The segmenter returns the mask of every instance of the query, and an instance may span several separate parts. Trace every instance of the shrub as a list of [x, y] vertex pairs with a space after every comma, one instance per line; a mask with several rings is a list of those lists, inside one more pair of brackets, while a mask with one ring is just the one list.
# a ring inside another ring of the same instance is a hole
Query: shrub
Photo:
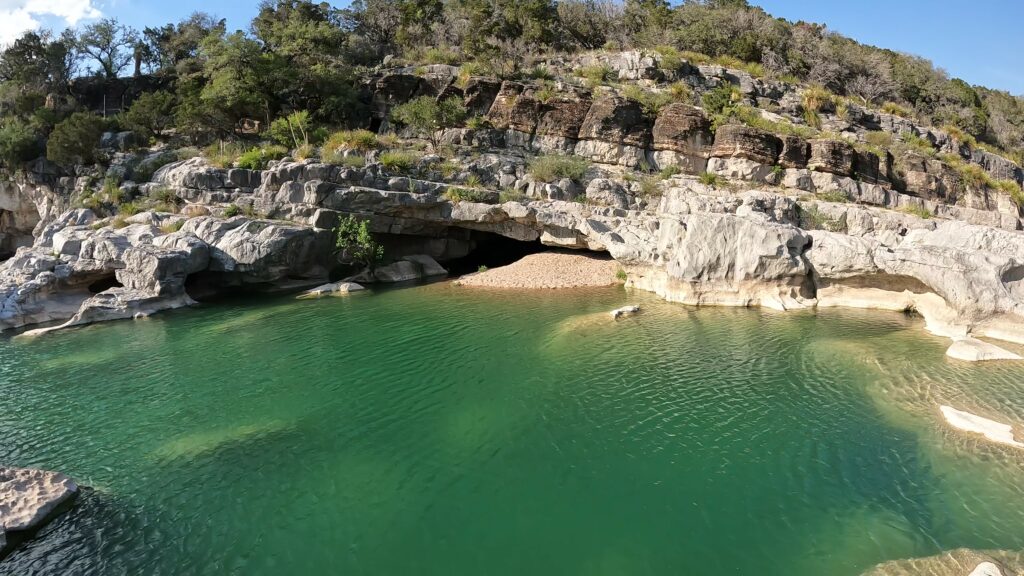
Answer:
[[957, 141], [961, 144], [966, 146], [972, 149], [976, 148], [978, 144], [975, 138], [969, 134], [966, 133], [958, 127], [953, 125], [948, 124], [941, 127], [949, 136]]
[[659, 45], [653, 49], [660, 56], [658, 64], [659, 68], [664, 70], [673, 71], [680, 69], [684, 62], [682, 53], [674, 47], [669, 45]]
[[892, 149], [893, 143], [893, 137], [891, 133], [883, 131], [872, 131], [865, 134], [865, 140], [868, 145], [884, 150]]
[[271, 145], [263, 147], [255, 147], [239, 156], [235, 164], [240, 168], [259, 171], [264, 169], [269, 161], [281, 159], [288, 155], [288, 151], [284, 146]]
[[337, 254], [339, 261], [360, 264], [371, 270], [383, 259], [384, 253], [383, 248], [374, 238], [370, 232], [367, 221], [360, 221], [350, 215], [339, 220], [339, 224], [335, 231]]
[[297, 160], [304, 160], [318, 157], [318, 151], [316, 147], [310, 144], [305, 144], [300, 146], [294, 151], [294, 155]]
[[244, 151], [239, 143], [231, 142], [219, 141], [208, 146], [204, 149], [202, 154], [207, 161], [213, 166], [224, 169], [232, 167], [239, 157]]
[[222, 214], [224, 218], [231, 218], [240, 215], [242, 212], [242, 208], [235, 204], [231, 204], [224, 209]]
[[817, 198], [825, 202], [842, 203], [846, 203], [850, 201], [849, 196], [844, 192], [837, 190], [830, 190], [816, 193]]
[[123, 116], [125, 126], [136, 132], [151, 137], [157, 136], [163, 131], [173, 126], [174, 122], [174, 96], [169, 92], [161, 90], [161, 91], [143, 93], [135, 100]]
[[808, 207], [798, 204], [798, 216], [800, 228], [807, 230], [825, 230], [834, 232], [838, 232], [842, 230], [842, 222], [838, 219], [829, 216], [824, 213], [818, 208], [817, 204], [812, 204]]
[[559, 156], [554, 155], [537, 157], [529, 162], [528, 171], [536, 180], [544, 182], [551, 182], [565, 178], [577, 181], [581, 181], [590, 165], [588, 161], [582, 158], [574, 156]]
[[99, 142], [105, 127], [105, 121], [97, 115], [87, 112], [77, 112], [55, 126], [47, 143], [47, 158], [55, 163], [67, 165], [80, 164], [90, 164], [95, 162]]
[[887, 113], [905, 118], [913, 118], [913, 113], [910, 109], [893, 102], [885, 102], [882, 107], [882, 111]]
[[929, 157], [935, 156], [937, 152], [932, 143], [928, 140], [912, 134], [903, 134], [901, 136], [903, 145], [907, 149]]
[[389, 151], [380, 154], [379, 160], [382, 165], [389, 170], [404, 172], [408, 172], [415, 166], [419, 159], [419, 155], [412, 152], [404, 151]]
[[292, 148], [297, 148], [311, 144], [310, 138], [311, 130], [310, 113], [303, 109], [274, 120], [269, 127], [269, 135], [272, 140], [280, 145]]
[[41, 155], [44, 151], [42, 136], [34, 126], [29, 123], [14, 117], [9, 117], [0, 122], [0, 160], [9, 168], [14, 168]]
[[421, 96], [405, 104], [395, 107], [391, 114], [392, 119], [401, 124], [410, 127], [422, 135], [427, 137], [433, 148], [437, 147], [438, 131], [460, 125], [464, 122], [467, 115], [467, 111], [461, 99], [454, 97], [448, 98], [440, 102], [429, 96]]
[[722, 182], [722, 178], [716, 174], [708, 172], [703, 172], [699, 177], [699, 181], [703, 184], [708, 186], [715, 187], [719, 186]]
[[715, 88], [705, 93], [702, 97], [702, 104], [706, 111], [712, 115], [727, 114], [742, 100], [742, 95], [736, 87], [730, 84], [726, 84]]
[[692, 91], [689, 85], [682, 81], [678, 81], [671, 84], [666, 88], [673, 101], [685, 103], [692, 101]]
[[112, 228], [117, 229], [121, 229], [127, 227], [129, 224], [126, 219], [124, 215], [116, 215], [112, 220], [110, 224]]
[[142, 211], [142, 207], [138, 203], [134, 202], [128, 202], [118, 205], [118, 213], [123, 216], [128, 217], [138, 214]]
[[477, 272], [479, 273], [483, 273], [488, 271], [490, 269], [485, 265], [479, 265], [478, 268]]
[[512, 188], [505, 188], [499, 192], [499, 203], [514, 202], [520, 202], [527, 199], [525, 192]]
[[174, 233], [180, 231], [186, 221], [179, 219], [160, 226], [161, 233], [168, 234]]
[[344, 130], [333, 133], [328, 137], [323, 145], [323, 148], [332, 152], [342, 148], [362, 152], [366, 152], [377, 149], [380, 145], [377, 135], [370, 131], [363, 129], [357, 130]]
[[623, 269], [619, 268], [616, 273], [616, 279], [621, 282], [625, 282], [628, 280], [628, 276], [627, 272]]
[[477, 115], [469, 118], [466, 122], [466, 127], [475, 130], [490, 128], [491, 126], [490, 122], [484, 117]]
[[676, 165], [670, 165], [663, 168], [659, 173], [659, 177], [663, 180], [668, 179], [682, 172], [681, 168]]
[[646, 197], [657, 196], [661, 194], [661, 189], [660, 184], [661, 178], [657, 176], [644, 176], [640, 181], [641, 194]]
[[453, 202], [468, 202], [483, 203], [488, 200], [489, 196], [488, 191], [475, 188], [464, 188], [454, 187], [449, 189], [445, 192], [444, 197]]
[[577, 70], [577, 75], [585, 80], [588, 85], [594, 87], [601, 85], [609, 81], [613, 78], [613, 71], [608, 65], [602, 64], [582, 67]]
[[652, 115], [657, 115], [663, 107], [676, 101], [672, 94], [668, 92], [655, 92], [643, 89], [637, 85], [629, 85], [623, 90], [623, 94], [628, 98], [640, 103], [645, 112]]
[[136, 182], [146, 182], [150, 181], [154, 173], [162, 167], [176, 161], [181, 157], [179, 155], [163, 153], [155, 156], [140, 163], [133, 171], [133, 177]]

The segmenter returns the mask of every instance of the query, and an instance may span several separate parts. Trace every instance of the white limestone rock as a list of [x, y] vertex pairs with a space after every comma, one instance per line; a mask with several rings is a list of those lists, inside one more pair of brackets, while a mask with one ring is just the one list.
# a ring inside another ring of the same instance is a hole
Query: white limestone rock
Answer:
[[1024, 359], [1018, 355], [993, 344], [982, 341], [975, 338], [968, 337], [957, 339], [947, 350], [946, 355], [951, 358], [964, 361], [973, 362], [1004, 360], [1020, 360]]
[[307, 291], [299, 295], [297, 299], [313, 299], [331, 296], [342, 296], [351, 293], [366, 290], [363, 286], [354, 282], [341, 281], [339, 282], [325, 284]]
[[635, 305], [624, 307], [614, 310], [610, 313], [611, 317], [616, 320], [622, 318], [635, 315], [640, 312], [640, 306]]
[[41, 527], [58, 506], [76, 496], [79, 489], [76, 483], [64, 474], [32, 469], [0, 467], [0, 526], [8, 532], [29, 531]]
[[1024, 443], [1017, 441], [1014, 436], [1012, 426], [998, 422], [964, 411], [959, 410], [947, 405], [941, 405], [940, 410], [947, 422], [956, 429], [980, 435], [993, 442], [1018, 448], [1024, 448]]

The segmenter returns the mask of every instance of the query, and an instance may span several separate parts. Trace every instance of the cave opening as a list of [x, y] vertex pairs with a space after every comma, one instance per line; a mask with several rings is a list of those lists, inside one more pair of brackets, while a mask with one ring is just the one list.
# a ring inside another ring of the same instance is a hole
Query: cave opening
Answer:
[[90, 284], [87, 289], [92, 294], [98, 294], [112, 288], [118, 288], [123, 287], [122, 283], [118, 281], [114, 274], [97, 280]]
[[496, 268], [512, 264], [527, 256], [552, 250], [552, 248], [544, 245], [539, 240], [529, 241], [518, 240], [494, 233], [471, 230], [468, 235], [468, 252], [463, 256], [451, 259], [441, 264], [449, 270], [449, 277], [458, 277], [463, 275], [477, 272], [481, 267]]

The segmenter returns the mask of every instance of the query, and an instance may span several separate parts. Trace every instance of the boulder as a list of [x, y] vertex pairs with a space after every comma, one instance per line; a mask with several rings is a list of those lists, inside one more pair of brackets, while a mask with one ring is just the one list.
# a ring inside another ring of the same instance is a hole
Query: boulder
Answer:
[[810, 144], [805, 140], [796, 136], [791, 135], [781, 136], [782, 147], [778, 163], [783, 167], [789, 169], [801, 169], [806, 167], [810, 158]]
[[954, 342], [947, 350], [946, 354], [948, 357], [964, 361], [975, 362], [1001, 360], [1020, 360], [1024, 359], [1019, 355], [992, 344], [973, 338], [968, 337], [966, 338], [958, 338]]
[[758, 129], [736, 124], [727, 124], [718, 128], [711, 152], [711, 157], [724, 158], [740, 158], [767, 165], [773, 165], [777, 163], [781, 149], [781, 141], [774, 135]]
[[614, 96], [603, 96], [594, 101], [587, 113], [579, 132], [579, 139], [584, 140], [594, 140], [616, 145], [623, 145], [646, 149], [651, 145], [653, 120], [647, 116], [638, 102]]
[[586, 191], [586, 196], [587, 200], [599, 205], [611, 206], [622, 209], [627, 209], [629, 206], [629, 199], [624, 188], [613, 180], [600, 178], [596, 178], [588, 184]]
[[628, 306], [613, 310], [610, 314], [613, 319], [618, 319], [638, 314], [640, 311], [640, 306], [634, 305], [632, 306]]
[[536, 127], [536, 135], [553, 136], [572, 139], [578, 138], [579, 133], [591, 105], [589, 98], [585, 98], [573, 96], [567, 97], [560, 95], [542, 103], [539, 108], [540, 119]]
[[463, 91], [464, 97], [464, 104], [469, 112], [479, 115], [486, 115], [490, 109], [502, 87], [502, 83], [496, 80], [478, 77], [471, 77], [467, 82]]
[[496, 128], [503, 130], [509, 127], [516, 112], [516, 104], [520, 97], [526, 89], [525, 85], [521, 83], [509, 81], [505, 81], [501, 85], [500, 89], [495, 97], [487, 114], [488, 121]]
[[809, 170], [845, 176], [849, 176], [853, 174], [854, 159], [856, 151], [853, 146], [846, 142], [834, 140], [819, 139], [810, 141], [811, 154], [808, 166]]
[[708, 152], [713, 142], [713, 136], [711, 130], [711, 122], [700, 109], [681, 103], [673, 103], [663, 108], [659, 113], [653, 127], [653, 150], [666, 150], [684, 153], [690, 155], [703, 155]]

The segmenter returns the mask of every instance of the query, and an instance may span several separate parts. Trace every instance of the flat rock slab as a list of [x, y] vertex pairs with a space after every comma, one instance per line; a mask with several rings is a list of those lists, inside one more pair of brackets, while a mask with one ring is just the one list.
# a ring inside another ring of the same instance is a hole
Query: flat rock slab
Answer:
[[998, 422], [964, 411], [958, 410], [949, 406], [943, 405], [940, 410], [948, 423], [956, 429], [983, 435], [987, 439], [994, 442], [1024, 449], [1024, 443], [1016, 441], [1013, 433], [1012, 426]]
[[45, 523], [52, 512], [61, 504], [75, 497], [79, 489], [76, 483], [64, 474], [39, 470], [0, 467], [0, 525], [8, 532], [24, 531], [37, 529]]
[[628, 306], [624, 307], [614, 310], [610, 313], [613, 319], [617, 319], [621, 318], [635, 315], [640, 312], [640, 306], [633, 305], [635, 306]]
[[1002, 360], [1023, 360], [1021, 356], [995, 345], [973, 338], [968, 337], [956, 340], [949, 348], [945, 354], [949, 357], [963, 361], [976, 362]]

